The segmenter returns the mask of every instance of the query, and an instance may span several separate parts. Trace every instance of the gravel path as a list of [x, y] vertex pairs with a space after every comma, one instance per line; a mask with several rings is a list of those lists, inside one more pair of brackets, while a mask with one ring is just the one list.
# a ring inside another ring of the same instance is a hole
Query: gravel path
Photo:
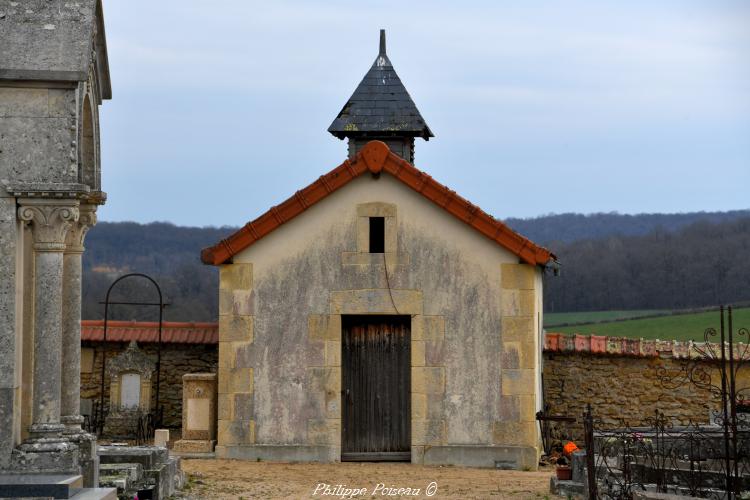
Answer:
[[[558, 498], [549, 494], [549, 482], [553, 471], [549, 468], [535, 472], [508, 471], [451, 467], [423, 466], [393, 463], [342, 463], [328, 464], [308, 463], [304, 464], [257, 462], [230, 460], [183, 460], [182, 465], [189, 478], [187, 488], [180, 497], [184, 499], [237, 499], [312, 498], [329, 499], [364, 498], [383, 498], [528, 499], [545, 499]], [[399, 495], [398, 488], [404, 488]], [[428, 497], [428, 490], [434, 494]]]

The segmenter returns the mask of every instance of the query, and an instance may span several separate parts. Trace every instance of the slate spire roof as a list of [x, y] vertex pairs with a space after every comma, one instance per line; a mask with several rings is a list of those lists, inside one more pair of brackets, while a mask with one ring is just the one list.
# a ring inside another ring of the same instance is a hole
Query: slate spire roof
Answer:
[[385, 30], [380, 30], [380, 48], [379, 53], [372, 66], [336, 118], [328, 129], [330, 133], [341, 139], [345, 137], [386, 137], [390, 136], [421, 137], [427, 140], [434, 135], [426, 123], [400, 79], [386, 53]]

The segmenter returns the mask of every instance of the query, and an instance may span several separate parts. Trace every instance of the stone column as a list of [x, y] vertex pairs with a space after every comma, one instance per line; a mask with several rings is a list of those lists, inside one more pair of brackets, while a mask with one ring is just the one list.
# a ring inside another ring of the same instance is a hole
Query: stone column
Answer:
[[79, 209], [80, 215], [78, 221], [72, 224], [67, 233], [65, 250], [63, 260], [62, 309], [62, 334], [61, 383], [62, 387], [61, 400], [61, 421], [66, 427], [66, 433], [82, 433], [81, 425], [84, 419], [80, 414], [80, 392], [81, 346], [80, 331], [81, 309], [82, 258], [84, 250], [83, 242], [88, 229], [96, 223], [96, 205], [88, 204], [81, 204]]
[[19, 199], [18, 218], [31, 224], [34, 253], [34, 347], [32, 422], [30, 428], [31, 440], [49, 444], [51, 449], [56, 448], [55, 443], [60, 441], [60, 433], [65, 429], [60, 420], [61, 386], [62, 296], [63, 282], [63, 253], [65, 249], [65, 236], [70, 226], [79, 219], [78, 201], [67, 199]]

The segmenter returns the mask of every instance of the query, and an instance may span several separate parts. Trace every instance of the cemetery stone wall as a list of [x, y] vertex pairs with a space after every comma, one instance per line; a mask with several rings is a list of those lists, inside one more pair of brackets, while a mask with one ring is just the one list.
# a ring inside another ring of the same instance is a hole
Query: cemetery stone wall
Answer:
[[[182, 424], [182, 405], [183, 401], [182, 388], [182, 375], [189, 373], [197, 373], [216, 372], [218, 363], [218, 350], [216, 344], [187, 344], [170, 343], [162, 345], [160, 401], [164, 407], [164, 427], [179, 429]], [[82, 346], [83, 358], [91, 358], [90, 363], [82, 363], [81, 384], [81, 398], [99, 402], [101, 375], [103, 342], [83, 341]], [[127, 342], [107, 342], [105, 348], [108, 362], [127, 348]], [[156, 359], [157, 347], [155, 343], [139, 343], [139, 349]], [[109, 406], [109, 396], [110, 381], [108, 374], [105, 378], [105, 407]], [[152, 377], [152, 399], [151, 408], [155, 407], [156, 383], [156, 373]]]
[[[567, 336], [549, 332], [546, 337], [543, 361], [544, 396], [552, 414], [581, 417], [587, 405], [591, 404], [595, 417], [601, 419], [602, 426], [615, 427], [625, 422], [631, 425], [638, 425], [654, 415], [657, 409], [672, 419], [675, 424], [708, 423], [710, 411], [720, 409], [720, 400], [705, 390], [698, 389], [688, 381], [668, 388], [660, 383], [660, 373], [678, 374], [689, 363], [694, 362], [713, 375], [715, 381], [720, 384], [716, 364], [698, 360], [694, 345], [690, 342], [642, 340], [599, 336]], [[750, 367], [739, 370], [737, 388], [750, 387]]]

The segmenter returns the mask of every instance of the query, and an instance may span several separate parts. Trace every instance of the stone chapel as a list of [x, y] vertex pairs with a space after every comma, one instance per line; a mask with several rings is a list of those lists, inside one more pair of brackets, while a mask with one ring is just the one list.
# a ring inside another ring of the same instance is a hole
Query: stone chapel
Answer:
[[218, 457], [269, 460], [320, 461], [410, 461], [416, 463], [536, 469], [541, 441], [534, 415], [541, 407], [542, 291], [545, 273], [557, 266], [555, 255], [520, 235], [415, 167], [414, 139], [434, 137], [397, 74], [386, 52], [385, 37], [381, 30], [380, 49], [374, 63], [327, 131], [348, 143], [348, 159], [201, 254], [204, 263], [220, 267]]
[[13, 486], [13, 473], [25, 475], [27, 484], [33, 473], [72, 477], [76, 485], [96, 487], [98, 464], [94, 437], [81, 430], [80, 401], [80, 356], [81, 262], [85, 233], [96, 221], [96, 208], [106, 200], [100, 184], [99, 126], [98, 111], [103, 100], [112, 98], [101, 0], [31, 0], [18, 2], [0, 1], [0, 494]]

